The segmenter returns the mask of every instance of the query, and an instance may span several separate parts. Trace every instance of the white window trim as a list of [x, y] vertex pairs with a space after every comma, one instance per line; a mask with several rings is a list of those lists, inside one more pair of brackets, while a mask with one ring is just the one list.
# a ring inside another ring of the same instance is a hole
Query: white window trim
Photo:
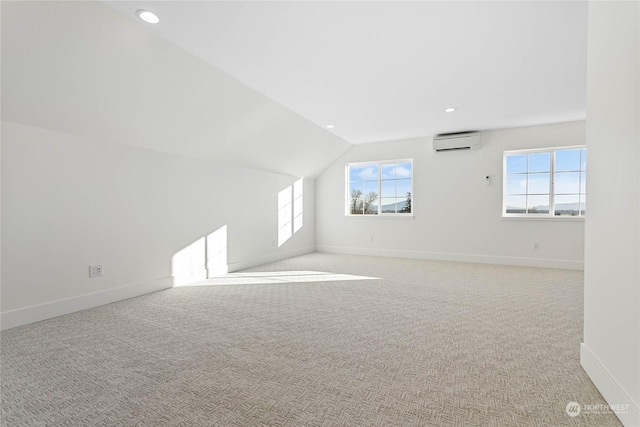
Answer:
[[[352, 218], [382, 218], [389, 219], [393, 218], [398, 219], [410, 219], [414, 218], [415, 206], [414, 185], [414, 173], [413, 158], [408, 158], [406, 159], [396, 159], [375, 161], [359, 162], [353, 162], [345, 164], [345, 177], [344, 181], [345, 185], [344, 201], [345, 217]], [[381, 195], [382, 169], [381, 165], [386, 164], [391, 164], [394, 163], [411, 163], [411, 213], [381, 213], [382, 198]], [[378, 192], [380, 202], [378, 204], [378, 213], [369, 215], [359, 214], [351, 214], [349, 207], [350, 198], [349, 185], [349, 166], [356, 166], [373, 165], [371, 164], [379, 165]]]
[[[503, 152], [503, 179], [502, 202], [502, 220], [532, 220], [577, 221], [584, 221], [585, 216], [558, 216], [554, 215], [553, 210], [555, 203], [554, 181], [555, 167], [555, 152], [563, 150], [588, 148], [585, 145], [574, 145], [570, 146], [566, 146], [518, 150], [509, 150]], [[506, 163], [507, 156], [537, 153], [551, 153], [550, 159], [550, 163], [549, 214], [531, 214], [527, 213], [523, 214], [506, 213], [506, 199], [505, 195], [506, 191], [507, 172]]]
[[[570, 221], [584, 222], [586, 216], [548, 216], [545, 214], [536, 214], [536, 216], [533, 214], [505, 214], [501, 216], [501, 220], [508, 221], [565, 221], [572, 222]], [[538, 217], [537, 215], [543, 215]]]

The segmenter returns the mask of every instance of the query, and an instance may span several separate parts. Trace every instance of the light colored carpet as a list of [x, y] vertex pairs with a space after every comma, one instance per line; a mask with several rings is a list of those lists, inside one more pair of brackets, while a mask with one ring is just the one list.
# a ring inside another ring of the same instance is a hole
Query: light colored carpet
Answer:
[[218, 286], [180, 287], [2, 332], [2, 426], [284, 426], [619, 426], [617, 418], [611, 413], [585, 413], [570, 418], [564, 411], [571, 400], [584, 405], [606, 404], [579, 365], [579, 345], [582, 340], [582, 276], [581, 272], [314, 253], [257, 268], [252, 272], [312, 271], [376, 277], [381, 279], [352, 280], [312, 281], [304, 280]]

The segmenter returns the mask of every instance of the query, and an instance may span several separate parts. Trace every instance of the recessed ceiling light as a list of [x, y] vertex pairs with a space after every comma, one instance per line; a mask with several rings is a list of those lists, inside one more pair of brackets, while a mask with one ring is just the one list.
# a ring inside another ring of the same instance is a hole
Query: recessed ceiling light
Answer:
[[325, 126], [327, 127], [325, 128], [331, 129], [335, 128], [335, 125], [331, 124], [329, 124]]
[[450, 107], [443, 110], [448, 113], [456, 111], [458, 109], [455, 107]]
[[159, 23], [160, 20], [158, 16], [154, 13], [150, 11], [142, 9], [136, 11], [136, 15], [142, 20], [146, 22], [151, 24], [155, 24]]

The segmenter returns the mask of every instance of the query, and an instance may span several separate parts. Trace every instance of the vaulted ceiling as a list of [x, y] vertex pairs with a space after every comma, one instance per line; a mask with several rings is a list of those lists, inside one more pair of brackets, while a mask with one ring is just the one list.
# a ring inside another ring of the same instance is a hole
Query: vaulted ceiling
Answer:
[[[424, 136], [448, 132], [509, 127], [584, 119], [586, 115], [586, 54], [587, 2], [581, 1], [313, 1], [267, 2], [112, 1], [106, 2], [134, 21], [136, 9], [150, 9], [160, 14], [161, 23], [147, 26], [150, 31], [196, 55], [319, 125], [335, 124], [333, 132], [354, 144]], [[459, 108], [455, 113], [447, 114], [442, 110], [451, 106]]]
[[[170, 153], [234, 163], [297, 176], [315, 176], [353, 144], [429, 136], [439, 133], [502, 128], [585, 119], [587, 2], [456, 2], [348, 2], [195, 1], [21, 2], [2, 1], [2, 119]], [[137, 9], [152, 9], [162, 19], [158, 25], [143, 24], [135, 15]], [[446, 107], [458, 107], [454, 113], [444, 113]]]
[[156, 36], [143, 26], [100, 2], [8, 2], [2, 1], [2, 120], [93, 138], [96, 142], [121, 144], [275, 172], [300, 177], [315, 177], [351, 146], [351, 144], [176, 45]]

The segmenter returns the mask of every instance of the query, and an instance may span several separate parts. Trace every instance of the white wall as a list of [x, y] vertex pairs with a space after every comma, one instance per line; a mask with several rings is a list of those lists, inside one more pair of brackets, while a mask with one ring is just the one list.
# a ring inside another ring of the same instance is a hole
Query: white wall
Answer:
[[589, 209], [585, 226], [585, 283], [584, 342], [581, 348], [581, 364], [610, 405], [627, 405], [627, 409], [618, 411], [619, 418], [628, 426], [640, 426], [640, 303], [640, 65], [640, 8], [638, 2], [590, 2], [589, 7], [587, 112], [587, 142], [589, 154], [589, 164], [587, 174]]
[[[304, 227], [281, 247], [277, 247], [277, 193], [291, 184], [298, 178], [114, 144], [105, 144], [86, 138], [8, 122], [2, 122], [2, 319], [4, 328], [170, 286], [172, 256], [184, 247], [226, 225], [228, 234], [228, 263], [231, 270], [312, 251], [314, 244], [314, 180], [304, 180]], [[104, 264], [104, 277], [88, 278], [88, 265]]]
[[[430, 139], [416, 139], [354, 146], [316, 180], [316, 249], [322, 251], [525, 265], [581, 269], [583, 264], [584, 222], [580, 220], [505, 220], [501, 219], [502, 199], [502, 167], [504, 150], [580, 145], [585, 143], [585, 121], [481, 132], [481, 150], [433, 153]], [[365, 217], [345, 217], [344, 212], [345, 163], [395, 159], [414, 158], [414, 219], [404, 219]], [[493, 184], [486, 188], [484, 184], [486, 174], [491, 176]], [[540, 250], [533, 250], [534, 241], [540, 244]]]

